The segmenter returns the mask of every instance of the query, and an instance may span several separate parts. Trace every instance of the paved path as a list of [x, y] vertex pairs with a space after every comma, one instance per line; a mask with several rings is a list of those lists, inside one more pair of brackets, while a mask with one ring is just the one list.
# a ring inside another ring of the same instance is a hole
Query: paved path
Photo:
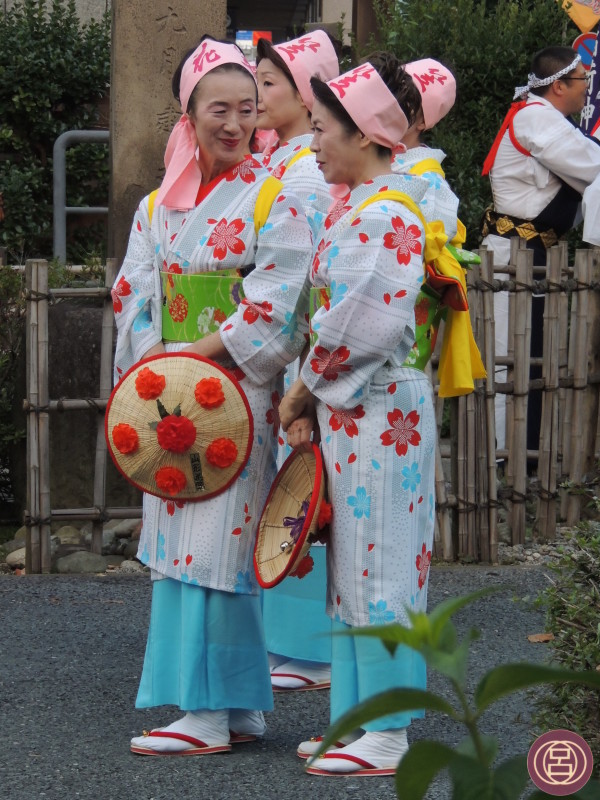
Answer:
[[[150, 602], [150, 579], [115, 573], [104, 576], [0, 576], [0, 797], [18, 800], [177, 800], [182, 797], [197, 800], [303, 800], [345, 798], [395, 800], [392, 778], [324, 778], [305, 775], [295, 750], [299, 741], [324, 731], [328, 721], [328, 691], [276, 695], [275, 711], [267, 715], [268, 733], [262, 742], [239, 745], [232, 754], [198, 758], [148, 758], [132, 756], [127, 749], [130, 737], [173, 720], [177, 714], [172, 708], [137, 710], [133, 708], [143, 657]], [[461, 613], [457, 621], [462, 634], [472, 627], [481, 628], [482, 636], [473, 646], [471, 663], [474, 680], [488, 668], [503, 661], [542, 661], [548, 652], [544, 645], [528, 643], [527, 634], [543, 632], [543, 617], [522, 598], [532, 598], [546, 583], [544, 567], [436, 566], [431, 572], [430, 607], [445, 598], [493, 584], [510, 586], [509, 590], [485, 598]], [[523, 693], [487, 712], [486, 731], [499, 737], [503, 757], [525, 752], [529, 746], [528, 707]], [[412, 726], [410, 738], [439, 738], [453, 746], [464, 735], [442, 716], [430, 714]], [[427, 796], [431, 800], [445, 800], [450, 796], [445, 781], [438, 781]], [[430, 687], [444, 692], [441, 681], [431, 676]]]

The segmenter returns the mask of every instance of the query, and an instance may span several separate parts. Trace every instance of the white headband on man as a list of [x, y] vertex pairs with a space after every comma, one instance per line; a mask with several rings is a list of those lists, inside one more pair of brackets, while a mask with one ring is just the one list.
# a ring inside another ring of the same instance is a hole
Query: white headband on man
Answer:
[[561, 70], [550, 76], [545, 78], [539, 78], [533, 73], [528, 74], [528, 83], [526, 86], [516, 87], [513, 100], [519, 98], [528, 93], [531, 89], [549, 85], [571, 72], [581, 61], [581, 56], [577, 55], [571, 64], [565, 67]]

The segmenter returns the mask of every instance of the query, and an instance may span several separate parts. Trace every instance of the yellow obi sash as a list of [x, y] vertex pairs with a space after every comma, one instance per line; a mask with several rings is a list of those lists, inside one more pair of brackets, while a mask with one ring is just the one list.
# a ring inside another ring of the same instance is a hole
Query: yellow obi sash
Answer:
[[160, 272], [163, 296], [162, 313], [162, 336], [164, 341], [193, 342], [209, 334], [217, 331], [222, 323], [235, 312], [244, 295], [242, 286], [243, 278], [239, 270], [224, 270], [211, 272], [187, 274]]
[[[416, 203], [405, 193], [394, 190], [384, 190], [371, 196], [358, 206], [353, 215], [355, 219], [363, 208], [380, 200], [389, 199], [403, 204], [418, 217], [425, 231], [424, 263], [425, 281], [415, 303], [415, 344], [404, 365], [424, 369], [434, 349], [438, 326], [442, 316], [446, 320], [438, 373], [440, 383], [439, 397], [462, 396], [474, 390], [474, 378], [486, 378], [486, 373], [473, 334], [468, 309], [466, 279], [462, 265], [479, 258], [459, 248], [465, 239], [464, 226], [459, 221], [459, 230], [451, 246], [447, 245], [447, 238], [442, 221], [427, 223]], [[330, 302], [329, 288], [312, 287], [309, 317], [311, 321], [311, 347], [317, 337], [312, 328], [312, 318], [317, 308]]]

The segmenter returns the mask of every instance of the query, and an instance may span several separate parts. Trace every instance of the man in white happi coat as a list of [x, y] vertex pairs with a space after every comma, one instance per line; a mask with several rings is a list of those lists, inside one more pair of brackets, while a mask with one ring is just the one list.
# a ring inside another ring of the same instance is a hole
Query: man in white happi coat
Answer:
[[[555, 46], [545, 48], [534, 55], [527, 85], [516, 88], [513, 102], [485, 161], [482, 174], [490, 176], [494, 207], [485, 210], [482, 245], [492, 249], [495, 267], [509, 264], [511, 237], [520, 236], [534, 252], [534, 266], [546, 265], [546, 251], [579, 222], [582, 194], [600, 173], [600, 147], [597, 141], [583, 134], [572, 122], [571, 115], [580, 113], [585, 104], [589, 76], [575, 51], [569, 47]], [[497, 293], [495, 297], [496, 355], [506, 354], [508, 331], [508, 293]], [[529, 399], [527, 449], [538, 449], [541, 409], [541, 392], [532, 392]], [[543, 337], [543, 297], [534, 297], [531, 356], [541, 356]], [[505, 399], [501, 397], [496, 403], [497, 447], [504, 447], [505, 425]], [[593, 213], [588, 202], [586, 213]], [[496, 379], [506, 379], [497, 372]]]

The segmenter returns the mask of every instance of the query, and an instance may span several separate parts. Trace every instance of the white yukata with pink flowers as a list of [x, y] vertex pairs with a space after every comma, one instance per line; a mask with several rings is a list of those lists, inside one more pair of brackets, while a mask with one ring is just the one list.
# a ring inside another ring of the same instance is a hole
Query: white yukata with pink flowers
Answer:
[[[433, 170], [427, 169], [423, 172], [417, 173], [428, 182], [428, 188], [419, 205], [421, 211], [427, 222], [442, 221], [449, 242], [456, 236], [459, 200], [450, 187], [444, 176]], [[392, 170], [399, 174], [409, 174], [411, 170], [422, 162], [436, 160], [440, 166], [447, 155], [440, 149], [430, 148], [424, 144], [416, 147], [408, 149], [406, 153], [400, 153], [395, 155], [392, 162]]]
[[389, 174], [355, 188], [328, 216], [320, 233], [311, 272], [313, 285], [330, 287], [330, 302], [318, 310], [311, 321], [318, 338], [300, 371], [303, 381], [316, 397], [323, 453], [333, 511], [330, 543], [328, 547], [328, 613], [334, 619], [352, 626], [391, 622], [408, 623], [406, 609], [425, 610], [434, 525], [434, 471], [436, 431], [431, 384], [425, 373], [402, 365], [414, 342], [414, 304], [423, 279], [423, 232], [421, 222], [404, 204], [383, 197], [361, 208], [361, 204], [375, 193], [388, 189], [403, 192], [419, 204], [428, 186], [422, 178]]
[[310, 133], [294, 137], [285, 142], [275, 141], [262, 155], [262, 163], [276, 177], [282, 181], [286, 190], [291, 191], [301, 202], [315, 238], [332, 203], [332, 198], [327, 184], [312, 152], [306, 152], [309, 148], [313, 137]]
[[[155, 577], [167, 577], [212, 589], [245, 594], [259, 593], [251, 561], [257, 523], [276, 470], [277, 435], [279, 430], [278, 408], [284, 367], [298, 356], [305, 343], [308, 282], [312, 236], [299, 200], [284, 190], [275, 199], [265, 225], [255, 234], [254, 209], [258, 193], [269, 173], [255, 159], [248, 159], [225, 173], [195, 209], [184, 212], [156, 206], [150, 222], [148, 197], [142, 201], [135, 215], [127, 253], [113, 290], [113, 297], [118, 333], [115, 361], [116, 380], [162, 338], [162, 319], [160, 271], [201, 272], [257, 266], [242, 280], [245, 297], [234, 314], [220, 325], [220, 336], [233, 361], [225, 366], [231, 368], [247, 396], [254, 419], [254, 437], [250, 459], [237, 481], [224, 493], [200, 502], [166, 501], [144, 494], [143, 525], [137, 557], [151, 568]], [[182, 350], [186, 343], [167, 343], [167, 353]]]

